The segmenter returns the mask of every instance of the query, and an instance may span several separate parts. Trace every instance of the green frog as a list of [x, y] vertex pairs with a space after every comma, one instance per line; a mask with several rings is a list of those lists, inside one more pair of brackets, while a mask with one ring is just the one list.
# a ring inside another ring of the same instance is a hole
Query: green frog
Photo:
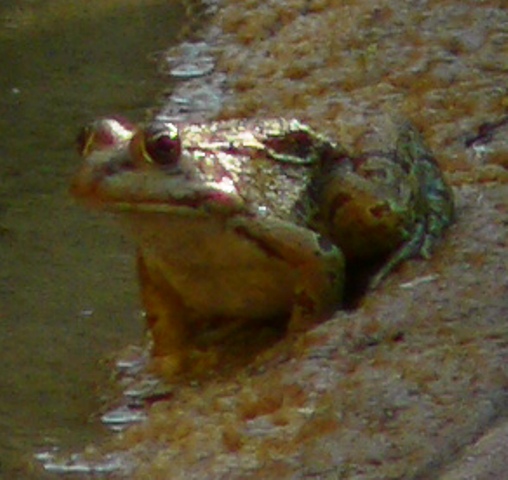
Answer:
[[195, 337], [204, 330], [225, 328], [244, 323], [285, 322], [291, 332], [299, 332], [330, 316], [341, 304], [349, 273], [358, 265], [377, 265], [369, 284], [372, 289], [403, 260], [417, 255], [427, 257], [454, 217], [453, 195], [418, 131], [407, 123], [401, 124], [395, 147], [352, 156], [339, 144], [295, 119], [231, 120], [197, 124], [177, 124], [156, 120], [138, 128], [119, 118], [103, 118], [84, 128], [79, 138], [79, 148], [84, 160], [70, 188], [74, 196], [95, 207], [115, 212], [126, 222], [138, 245], [138, 267], [142, 300], [153, 342], [153, 357], [165, 359], [166, 371], [179, 372], [188, 364]]

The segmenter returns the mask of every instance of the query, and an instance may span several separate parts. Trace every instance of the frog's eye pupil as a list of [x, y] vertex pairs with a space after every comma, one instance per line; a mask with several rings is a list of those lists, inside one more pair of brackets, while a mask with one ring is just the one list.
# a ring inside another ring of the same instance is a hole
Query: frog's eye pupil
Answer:
[[145, 138], [144, 145], [145, 151], [149, 161], [160, 166], [173, 166], [179, 161], [181, 154], [181, 142], [178, 130], [175, 125], [156, 122], [146, 127], [144, 138]]
[[163, 135], [153, 139], [147, 145], [147, 151], [152, 161], [157, 164], [167, 166], [173, 165], [178, 162], [180, 156], [181, 150], [180, 140], [177, 138], [173, 138], [168, 135]]

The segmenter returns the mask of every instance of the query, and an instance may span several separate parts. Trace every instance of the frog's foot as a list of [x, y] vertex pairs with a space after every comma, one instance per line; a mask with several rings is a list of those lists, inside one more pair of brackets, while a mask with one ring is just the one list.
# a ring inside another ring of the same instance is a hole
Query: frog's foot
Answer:
[[420, 132], [411, 124], [407, 123], [401, 127], [397, 143], [397, 157], [402, 164], [413, 165], [413, 175], [419, 185], [419, 196], [416, 200], [416, 219], [422, 231], [416, 232], [414, 236], [420, 236], [420, 245], [418, 253], [425, 258], [429, 258], [434, 245], [442, 237], [444, 230], [455, 220], [455, 213], [453, 193], [450, 187], [446, 182], [440, 169], [433, 155], [426, 145]]
[[153, 356], [150, 361], [149, 368], [150, 371], [166, 380], [171, 381], [180, 376], [184, 370], [185, 360], [185, 356], [178, 352], [173, 353], [175, 354]]
[[400, 164], [405, 165], [407, 170], [412, 172], [413, 182], [418, 185], [414, 200], [414, 225], [408, 239], [391, 255], [369, 284], [370, 288], [376, 288], [390, 271], [409, 258], [420, 256], [426, 259], [430, 258], [433, 248], [443, 235], [444, 231], [453, 221], [455, 216], [453, 194], [451, 189], [445, 181], [441, 171], [432, 154], [426, 146], [420, 133], [410, 123], [405, 123], [400, 130], [396, 150], [397, 159]]
[[219, 357], [217, 351], [212, 349], [205, 351], [190, 348], [185, 351], [174, 352], [171, 354], [152, 357], [150, 364], [150, 370], [167, 381], [174, 381], [183, 377], [194, 379], [206, 377], [212, 371], [216, 368], [219, 363]]
[[395, 269], [402, 263], [408, 259], [420, 255], [427, 259], [429, 257], [424, 253], [423, 246], [426, 237], [425, 230], [423, 225], [418, 225], [416, 230], [411, 239], [394, 252], [370, 280], [368, 283], [368, 288], [373, 289], [377, 288], [387, 276], [391, 272]]

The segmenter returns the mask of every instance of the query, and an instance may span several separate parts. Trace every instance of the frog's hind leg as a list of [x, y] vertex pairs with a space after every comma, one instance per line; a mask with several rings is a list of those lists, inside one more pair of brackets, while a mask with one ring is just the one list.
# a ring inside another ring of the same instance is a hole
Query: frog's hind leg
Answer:
[[292, 278], [293, 300], [290, 307], [291, 313], [287, 329], [291, 332], [297, 332], [304, 331], [318, 322], [328, 317], [342, 302], [344, 283], [345, 259], [340, 249], [320, 234], [297, 225], [273, 218], [268, 221], [264, 219], [253, 227], [251, 220], [249, 229], [245, 228], [240, 217], [238, 226], [232, 222], [232, 227], [242, 230], [242, 235], [266, 251], [268, 255], [283, 261], [293, 272]]

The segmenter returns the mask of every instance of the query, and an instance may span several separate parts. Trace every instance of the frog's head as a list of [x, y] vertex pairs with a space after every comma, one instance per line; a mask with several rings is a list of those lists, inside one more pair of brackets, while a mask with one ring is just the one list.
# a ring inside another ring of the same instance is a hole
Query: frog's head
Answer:
[[156, 120], [137, 130], [116, 118], [105, 118], [93, 122], [82, 130], [78, 138], [78, 149], [84, 161], [71, 186], [71, 194], [93, 205], [116, 211], [164, 212], [181, 215], [196, 213], [214, 214], [212, 212], [231, 213], [241, 210], [244, 205], [230, 175], [213, 150], [202, 148], [198, 144], [191, 147], [186, 145], [177, 125]]

